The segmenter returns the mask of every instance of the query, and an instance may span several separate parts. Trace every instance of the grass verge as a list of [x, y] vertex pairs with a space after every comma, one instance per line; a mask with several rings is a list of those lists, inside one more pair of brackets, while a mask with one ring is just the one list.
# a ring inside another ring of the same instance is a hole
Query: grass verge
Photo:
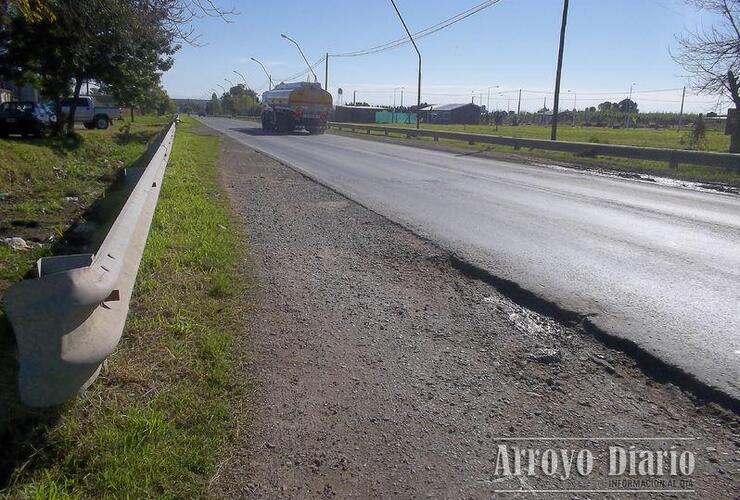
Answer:
[[[524, 148], [520, 150], [507, 146], [482, 144], [470, 145], [465, 141], [441, 139], [436, 144], [432, 138], [421, 137], [415, 138], [406, 138], [404, 134], [391, 133], [387, 136], [380, 132], [372, 132], [368, 134], [364, 131], [352, 132], [345, 130], [330, 129], [331, 133], [356, 137], [386, 140], [417, 146], [451, 148], [455, 151], [472, 153], [484, 157], [499, 158], [503, 155], [509, 159], [544, 160], [577, 168], [586, 168], [644, 174], [693, 182], [726, 184], [731, 186], [740, 187], [740, 171], [721, 168], [707, 167], [699, 165], [679, 165], [677, 169], [670, 168], [667, 162], [661, 162], [623, 158], [606, 157], [602, 156], [594, 158], [577, 156], [571, 153]], [[635, 145], [656, 146], [648, 140], [646, 144]], [[427, 125], [422, 128], [439, 128], [433, 125]], [[467, 131], [472, 133], [474, 127], [468, 126]], [[572, 138], [558, 137], [563, 140], [577, 140]], [[508, 135], [500, 130], [497, 135]], [[524, 129], [529, 127], [508, 127], [511, 128]], [[529, 137], [528, 135], [518, 134], [519, 137]], [[629, 143], [631, 142], [613, 142], [616, 144]], [[486, 133], [490, 134], [492, 129], [489, 128]], [[445, 128], [450, 131], [458, 129]]]
[[230, 403], [246, 387], [231, 376], [232, 332], [242, 327], [248, 306], [243, 299], [251, 284], [242, 272], [244, 246], [220, 189], [216, 164], [219, 153], [218, 137], [194, 133], [193, 122], [186, 120], [179, 128], [144, 255], [123, 340], [98, 381], [85, 394], [55, 410], [27, 413], [18, 427], [32, 427], [35, 431], [19, 433], [19, 439], [4, 444], [26, 449], [17, 460], [4, 492], [5, 497], [42, 498], [160, 497], [175, 498], [204, 496], [222, 444], [231, 430]]
[[[691, 125], [685, 126], [682, 131], [675, 129], [629, 128], [619, 128], [572, 126], [566, 123], [558, 125], [558, 139], [563, 141], [596, 143], [679, 149], [691, 149], [689, 135]], [[551, 126], [524, 124], [518, 126], [506, 125], [495, 126], [489, 125], [435, 124], [421, 124], [422, 129], [439, 130], [486, 134], [546, 140], [550, 140]], [[705, 149], [710, 151], [725, 152], [729, 151], [729, 137], [719, 130], [710, 129], [706, 131]], [[415, 128], [415, 123], [410, 124], [388, 124], [388, 126], [408, 127]]]
[[103, 130], [83, 130], [75, 136], [24, 139], [13, 137], [0, 140], [0, 238], [21, 237], [34, 245], [33, 250], [25, 252], [13, 250], [7, 246], [0, 244], [0, 295], [9, 285], [23, 277], [37, 259], [52, 252], [53, 243], [60, 240], [72, 223], [80, 219], [114, 182], [119, 171], [136, 165], [149, 144], [168, 122], [168, 117], [141, 116], [134, 123], [128, 122]]

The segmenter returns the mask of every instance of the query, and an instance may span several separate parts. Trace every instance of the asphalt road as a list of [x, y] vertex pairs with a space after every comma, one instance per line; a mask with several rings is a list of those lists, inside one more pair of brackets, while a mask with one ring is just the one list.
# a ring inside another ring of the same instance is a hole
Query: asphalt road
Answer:
[[228, 136], [272, 156], [438, 244], [496, 276], [511, 281], [566, 310], [586, 315], [598, 329], [631, 340], [648, 352], [734, 398], [740, 399], [740, 199], [737, 195], [716, 194], [632, 180], [593, 175], [567, 169], [532, 166], [373, 141], [330, 135], [264, 135], [255, 123], [220, 118], [206, 118], [201, 121]]

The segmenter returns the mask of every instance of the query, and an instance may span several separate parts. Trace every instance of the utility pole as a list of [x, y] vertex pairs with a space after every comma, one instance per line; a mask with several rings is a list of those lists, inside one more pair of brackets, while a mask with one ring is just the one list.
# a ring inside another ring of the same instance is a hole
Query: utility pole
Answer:
[[490, 90], [493, 88], [499, 88], [499, 85], [495, 85], [497, 86], [489, 86], [487, 89], [487, 111], [490, 112]]
[[324, 90], [328, 90], [328, 82], [329, 62], [329, 56], [328, 51], [325, 55], [325, 79]]
[[519, 115], [521, 111], [521, 101], [522, 91], [523, 90], [519, 89], [518, 101], [517, 110], [517, 115]]
[[356, 105], [356, 90], [354, 90], [353, 93], [353, 104]]
[[560, 36], [558, 58], [556, 73], [556, 77], [554, 99], [554, 104], [552, 121], [551, 138], [553, 141], [557, 139], [557, 129], [558, 115], [559, 97], [564, 46], [568, 11], [569, 0], [564, 0]]
[[629, 128], [629, 124], [631, 116], [632, 108], [632, 100], [633, 86], [637, 84], [633, 83], [630, 86], [629, 96], [627, 106], [627, 112], [625, 118], [625, 128]]
[[420, 105], [422, 70], [422, 58], [419, 50], [412, 36], [410, 31], [407, 26], [396, 5], [394, 0], [390, 0], [409, 37], [417, 53], [418, 57], [418, 73], [417, 96], [416, 128], [419, 129], [420, 111]]
[[576, 125], [577, 102], [577, 95], [576, 91], [568, 90], [569, 93], [573, 93], [574, 97], [574, 104], [572, 122], [572, 127], [575, 127]]
[[686, 88], [684, 85], [683, 89], [682, 94], [681, 104], [678, 123], [678, 130], [680, 131], [682, 127], [683, 116], [684, 108], [685, 94]]

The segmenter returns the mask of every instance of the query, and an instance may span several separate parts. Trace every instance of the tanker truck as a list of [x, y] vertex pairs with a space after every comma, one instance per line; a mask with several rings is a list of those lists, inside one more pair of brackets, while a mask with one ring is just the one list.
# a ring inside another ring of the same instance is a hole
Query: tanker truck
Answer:
[[281, 83], [271, 90], [262, 93], [263, 108], [261, 115], [262, 128], [266, 131], [290, 132], [302, 128], [313, 134], [323, 134], [327, 127], [328, 117], [332, 107], [332, 98], [331, 94], [322, 89], [320, 83], [300, 82], [294, 83]]

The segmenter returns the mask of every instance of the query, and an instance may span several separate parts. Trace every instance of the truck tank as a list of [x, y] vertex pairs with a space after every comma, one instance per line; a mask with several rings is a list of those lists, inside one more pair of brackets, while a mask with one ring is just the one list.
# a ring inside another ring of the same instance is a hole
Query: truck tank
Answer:
[[326, 130], [328, 117], [332, 107], [332, 98], [331, 94], [322, 89], [320, 83], [300, 82], [293, 83], [281, 83], [273, 89], [262, 94], [263, 108], [261, 115], [262, 129], [268, 131], [289, 132], [302, 128], [313, 134], [322, 134]]

